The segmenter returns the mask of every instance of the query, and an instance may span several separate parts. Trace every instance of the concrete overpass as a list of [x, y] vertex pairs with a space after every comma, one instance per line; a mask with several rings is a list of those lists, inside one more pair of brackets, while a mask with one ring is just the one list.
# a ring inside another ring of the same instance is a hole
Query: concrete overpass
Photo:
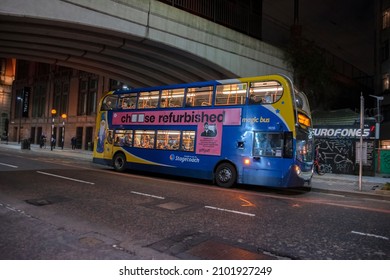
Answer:
[[134, 87], [249, 76], [273, 73], [289, 74], [289, 70], [283, 60], [282, 50], [265, 43], [155, 0], [36, 0], [32, 1], [20, 0], [0, 0], [0, 57], [22, 59], [60, 65], [106, 76], [123, 82]]

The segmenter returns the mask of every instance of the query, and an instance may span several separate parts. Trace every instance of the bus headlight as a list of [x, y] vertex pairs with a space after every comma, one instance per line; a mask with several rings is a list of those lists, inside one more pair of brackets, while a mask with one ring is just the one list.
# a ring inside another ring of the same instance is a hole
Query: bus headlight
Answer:
[[294, 165], [294, 168], [297, 175], [300, 175], [301, 174], [301, 170], [299, 166], [298, 165]]

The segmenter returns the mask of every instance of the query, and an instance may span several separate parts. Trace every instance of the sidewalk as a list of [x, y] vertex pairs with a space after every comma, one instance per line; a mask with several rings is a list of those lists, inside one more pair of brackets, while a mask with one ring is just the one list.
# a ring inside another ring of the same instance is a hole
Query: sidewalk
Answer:
[[63, 149], [60, 147], [55, 147], [55, 149], [51, 150], [50, 145], [48, 145], [44, 148], [40, 148], [38, 144], [31, 144], [30, 146], [30, 150], [26, 149], [21, 149], [21, 143], [13, 142], [8, 142], [8, 144], [1, 140], [0, 144], [0, 148], [5, 148], [24, 151], [29, 151], [33, 152], [46, 153], [57, 155], [62, 155], [73, 158], [88, 159], [92, 160], [92, 155], [93, 153], [94, 152], [80, 149], [71, 150], [73, 149], [64, 147]]
[[390, 190], [381, 190], [386, 183], [390, 183], [390, 179], [382, 176], [378, 174], [374, 177], [370, 176], [362, 176], [361, 187], [359, 181], [359, 176], [354, 175], [338, 174], [325, 174], [320, 176], [314, 173], [311, 186], [313, 191], [337, 194], [344, 195], [349, 195], [364, 196], [378, 199], [389, 200], [390, 202]]
[[[336, 174], [325, 174], [321, 176], [314, 174], [311, 185], [313, 191], [338, 194], [343, 195], [355, 195], [359, 196], [363, 195], [367, 197], [378, 199], [390, 200], [390, 190], [381, 190], [386, 183], [390, 183], [390, 178], [382, 176], [378, 173], [376, 177], [368, 176], [362, 176], [361, 191], [359, 188], [359, 176], [354, 175]], [[2, 141], [0, 144], [0, 148], [14, 149], [22, 151], [27, 151], [37, 153], [46, 153], [54, 155], [61, 155], [73, 158], [75, 159], [92, 160], [92, 151], [88, 151], [79, 149], [74, 150], [67, 148], [62, 149], [57, 147], [51, 151], [50, 146], [45, 148], [41, 148], [36, 144], [31, 144], [30, 150], [23, 150], [20, 143], [10, 142], [7, 144]]]

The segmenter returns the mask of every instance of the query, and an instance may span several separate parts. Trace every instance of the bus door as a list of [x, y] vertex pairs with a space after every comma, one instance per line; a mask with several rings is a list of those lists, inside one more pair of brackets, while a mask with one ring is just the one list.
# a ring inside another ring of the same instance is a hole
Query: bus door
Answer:
[[283, 165], [284, 147], [284, 134], [281, 132], [255, 131], [253, 134], [253, 149], [252, 153], [253, 159], [253, 163], [250, 168], [244, 169], [244, 176], [246, 183], [251, 184], [273, 186], [279, 186], [282, 184], [284, 163]]
[[112, 158], [113, 154], [113, 141], [113, 130], [107, 130], [106, 135], [104, 146], [104, 150], [103, 154], [104, 158]]

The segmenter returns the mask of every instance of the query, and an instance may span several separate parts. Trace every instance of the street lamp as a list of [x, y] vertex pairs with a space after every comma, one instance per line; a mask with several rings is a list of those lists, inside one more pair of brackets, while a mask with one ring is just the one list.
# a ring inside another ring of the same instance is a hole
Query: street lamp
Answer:
[[377, 139], [378, 140], [380, 136], [380, 124], [381, 120], [380, 107], [380, 100], [381, 102], [384, 98], [385, 97], [381, 96], [370, 95], [371, 97], [376, 98], [377, 102], [377, 107], [376, 122], [376, 126], [375, 139]]
[[54, 128], [55, 116], [57, 112], [56, 109], [52, 109], [51, 111], [51, 115], [52, 119], [51, 128], [50, 140], [51, 152], [53, 149], [53, 145], [56, 143], [52, 143], [55, 141], [53, 133], [54, 133]]
[[23, 98], [21, 97], [17, 97], [17, 101], [21, 102], [20, 103], [19, 112], [19, 121], [18, 138], [18, 143], [22, 142], [21, 141], [21, 126], [22, 114], [23, 106], [22, 108], [23, 104]]
[[65, 121], [67, 117], [67, 116], [65, 113], [61, 115], [62, 121], [63, 121], [62, 124], [62, 137], [61, 142], [62, 140], [61, 146], [62, 144], [62, 149], [64, 148], [65, 132]]
[[377, 155], [377, 167], [379, 173], [380, 167], [380, 139], [380, 124], [381, 120], [380, 107], [380, 100], [381, 102], [384, 98], [385, 97], [381, 96], [370, 95], [371, 97], [376, 98], [377, 102], [377, 113], [375, 117], [376, 117], [375, 137], [375, 138], [377, 141], [377, 148], [378, 146]]

